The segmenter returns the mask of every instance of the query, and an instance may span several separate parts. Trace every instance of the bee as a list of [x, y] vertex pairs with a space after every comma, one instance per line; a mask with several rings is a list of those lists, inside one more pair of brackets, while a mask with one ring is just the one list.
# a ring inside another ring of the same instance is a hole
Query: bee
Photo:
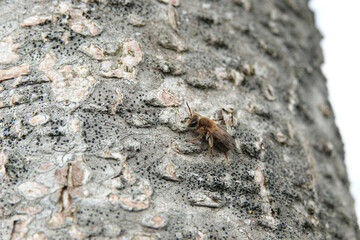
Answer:
[[189, 119], [187, 122], [187, 127], [191, 130], [200, 134], [196, 138], [189, 141], [190, 142], [198, 141], [205, 136], [205, 139], [209, 142], [210, 159], [212, 159], [212, 154], [214, 143], [220, 150], [224, 152], [226, 159], [226, 163], [229, 164], [229, 160], [227, 152], [230, 151], [234, 151], [236, 145], [234, 140], [232, 136], [213, 121], [210, 118], [202, 116], [192, 111], [187, 102], [186, 103], [189, 113]]

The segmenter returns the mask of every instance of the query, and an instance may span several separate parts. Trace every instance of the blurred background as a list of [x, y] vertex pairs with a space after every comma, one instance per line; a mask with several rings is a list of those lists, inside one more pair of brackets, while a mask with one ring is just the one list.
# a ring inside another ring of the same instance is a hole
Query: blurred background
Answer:
[[328, 82], [329, 98], [336, 116], [336, 123], [341, 133], [345, 148], [347, 170], [351, 185], [351, 192], [354, 199], [358, 220], [360, 220], [360, 163], [358, 149], [360, 150], [360, 146], [357, 146], [360, 136], [360, 106], [360, 72], [360, 0], [309, 0], [310, 8], [314, 11], [316, 24], [318, 28], [324, 37], [321, 43], [325, 62], [322, 67], [323, 72], [326, 77]]

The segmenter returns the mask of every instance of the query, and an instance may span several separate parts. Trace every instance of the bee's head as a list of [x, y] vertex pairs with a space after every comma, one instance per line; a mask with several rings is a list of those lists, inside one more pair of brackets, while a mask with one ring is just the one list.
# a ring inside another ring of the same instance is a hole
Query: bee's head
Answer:
[[192, 128], [197, 126], [198, 119], [198, 115], [192, 115], [194, 116], [190, 117], [187, 123], [187, 124], [189, 128]]
[[187, 102], [186, 101], [187, 108], [188, 106], [188, 110], [189, 118], [188, 116], [187, 126], [190, 128], [196, 127], [198, 119], [198, 115], [192, 111]]

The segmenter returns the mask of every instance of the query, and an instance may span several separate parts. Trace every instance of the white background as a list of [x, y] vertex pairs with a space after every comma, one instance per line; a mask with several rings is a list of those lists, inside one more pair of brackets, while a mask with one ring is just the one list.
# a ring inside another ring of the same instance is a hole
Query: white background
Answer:
[[323, 50], [325, 61], [322, 67], [323, 72], [328, 80], [329, 98], [335, 113], [337, 126], [339, 127], [345, 147], [345, 161], [347, 166], [347, 170], [351, 185], [351, 192], [354, 199], [358, 219], [360, 220], [360, 162], [359, 158], [360, 144], [360, 107], [360, 50], [360, 0], [311, 0], [309, 4], [311, 9], [314, 11], [316, 24], [320, 30], [324, 38], [321, 44]]

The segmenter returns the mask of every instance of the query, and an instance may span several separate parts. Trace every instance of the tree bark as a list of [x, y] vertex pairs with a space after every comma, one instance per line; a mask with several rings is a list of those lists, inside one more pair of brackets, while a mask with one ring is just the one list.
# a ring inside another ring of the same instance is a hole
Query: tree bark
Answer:
[[[343, 145], [328, 98], [326, 80], [320, 70], [323, 59], [319, 43], [321, 36], [315, 27], [313, 13], [309, 10], [307, 1], [283, 0], [254, 1], [250, 0], [204, 1], [170, 0], [144, 0], [22, 1], [1, 1], [0, 86], [0, 179], [1, 183], [0, 204], [0, 239], [360, 239], [360, 235], [344, 162]], [[207, 141], [188, 142], [197, 135], [187, 130], [186, 101], [197, 114], [211, 118], [234, 138], [237, 150], [229, 153], [230, 159], [227, 165], [222, 149], [215, 147], [211, 161]]]

